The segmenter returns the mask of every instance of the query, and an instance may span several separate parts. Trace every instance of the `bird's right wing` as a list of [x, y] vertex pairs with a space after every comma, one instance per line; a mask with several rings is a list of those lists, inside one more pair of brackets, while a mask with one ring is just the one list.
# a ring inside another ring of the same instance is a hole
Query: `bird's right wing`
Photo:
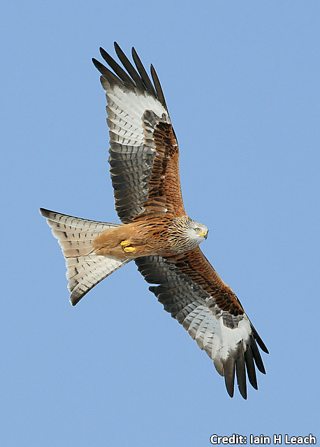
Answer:
[[198, 344], [200, 348], [205, 350], [214, 363], [218, 372], [225, 377], [225, 382], [228, 393], [232, 398], [234, 391], [234, 378], [236, 374], [240, 394], [245, 398], [247, 397], [246, 374], [253, 387], [257, 389], [255, 365], [262, 373], [266, 372], [257, 345], [264, 351], [268, 352], [267, 348], [252, 325], [234, 292], [223, 282], [203, 254], [199, 248], [175, 258], [164, 258], [155, 256], [140, 258], [135, 261], [140, 271], [148, 283], [159, 285], [150, 287], [150, 289], [164, 306], [165, 310], [171, 313], [172, 317], [178, 320]]
[[110, 130], [110, 155], [111, 177], [114, 190], [116, 210], [123, 223], [128, 223], [145, 215], [166, 214], [180, 216], [185, 214], [181, 193], [178, 160], [179, 154], [177, 140], [172, 126], [161, 86], [155, 70], [151, 65], [152, 83], [135, 50], [132, 51], [135, 68], [117, 44], [115, 44], [115, 49], [122, 66], [117, 63], [105, 50], [100, 49], [102, 56], [113, 72], [93, 58], [94, 64], [101, 74], [101, 83], [106, 92], [107, 102], [108, 125]]

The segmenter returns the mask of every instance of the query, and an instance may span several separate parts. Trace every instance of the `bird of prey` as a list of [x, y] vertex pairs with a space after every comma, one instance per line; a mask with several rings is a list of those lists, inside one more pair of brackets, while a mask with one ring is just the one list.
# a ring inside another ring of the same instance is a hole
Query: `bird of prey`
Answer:
[[250, 321], [235, 293], [223, 282], [198, 246], [208, 235], [208, 227], [189, 218], [184, 208], [179, 179], [179, 148], [159, 79], [151, 64], [151, 79], [133, 47], [132, 52], [133, 64], [116, 42], [115, 48], [120, 64], [103, 49], [99, 50], [109, 69], [94, 58], [93, 63], [101, 74], [101, 82], [107, 98], [107, 119], [110, 137], [110, 169], [115, 201], [115, 207], [122, 224], [116, 224], [82, 219], [43, 209], [41, 211], [59, 242], [66, 261], [68, 285], [71, 303], [74, 305], [99, 282], [126, 263], [134, 261], [147, 282], [153, 284], [150, 288], [164, 308], [185, 328], [201, 349], [205, 350], [212, 360], [219, 374], [224, 376], [227, 393], [233, 397], [235, 378], [242, 397], [247, 398], [247, 378], [253, 387], [257, 389], [256, 369], [266, 373], [258, 347], [268, 354], [268, 350]]

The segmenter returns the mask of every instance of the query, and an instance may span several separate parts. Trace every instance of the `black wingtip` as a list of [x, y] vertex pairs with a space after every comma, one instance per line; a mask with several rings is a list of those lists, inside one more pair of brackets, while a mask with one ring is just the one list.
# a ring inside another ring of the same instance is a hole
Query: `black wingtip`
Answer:
[[100, 71], [99, 69], [99, 65], [103, 65], [97, 60], [98, 59], [92, 58], [92, 62], [96, 68]]
[[104, 73], [102, 73], [105, 67], [104, 68], [103, 64], [96, 59], [94, 58], [92, 58], [92, 61], [94, 65], [98, 70], [99, 71], [103, 74]]
[[96, 59], [94, 58], [92, 58], [92, 61], [94, 65], [98, 70], [100, 73], [104, 75], [105, 73], [106, 67]]
[[99, 50], [102, 57], [107, 63], [107, 67], [94, 58], [92, 60], [93, 63], [98, 70], [110, 84], [122, 84], [131, 89], [139, 89], [140, 91], [147, 92], [160, 101], [167, 111], [167, 106], [161, 85], [155, 69], [151, 64], [151, 78], [144, 67], [135, 47], [132, 47], [131, 51], [134, 64], [130, 61], [117, 42], [114, 40], [114, 48], [120, 62], [120, 65], [102, 46]]
[[258, 334], [255, 331], [254, 335], [257, 342], [262, 351], [266, 353], [267, 354], [269, 354], [269, 350], [268, 349]]
[[259, 346], [265, 353], [269, 354], [269, 353], [268, 349], [264, 343], [256, 330], [252, 324], [251, 325], [253, 334], [255, 339]]
[[267, 354], [269, 354], [269, 350], [268, 349], [261, 339], [260, 338], [260, 337], [256, 339], [259, 346], [262, 350], [264, 352]]
[[238, 356], [235, 363], [236, 371], [236, 375], [238, 386], [239, 391], [241, 395], [244, 399], [247, 399], [247, 393], [246, 374], [243, 345], [242, 347], [242, 344], [238, 349]]
[[229, 381], [225, 378], [225, 382], [226, 388], [228, 394], [232, 399], [234, 396], [234, 384], [231, 385]]
[[247, 400], [247, 391], [245, 388], [245, 390], [240, 387], [238, 383], [238, 389], [241, 395], [244, 400]]
[[124, 84], [130, 87], [135, 87], [135, 85], [133, 81], [129, 75], [127, 73], [115, 60], [112, 56], [101, 47], [100, 48], [100, 52], [102, 57], [112, 69], [114, 72]]
[[226, 388], [228, 393], [230, 397], [234, 397], [234, 389], [235, 369], [235, 361], [234, 359], [231, 355], [225, 362], [223, 366], [224, 366], [224, 375]]
[[166, 110], [167, 108], [167, 106], [163, 91], [156, 71], [153, 65], [151, 63], [150, 70], [153, 81], [157, 94], [159, 100], [165, 108]]
[[141, 60], [134, 47], [132, 47], [132, 54], [133, 60], [139, 73], [147, 91], [156, 98], [157, 97], [156, 92], [148, 75], [141, 61]]
[[107, 59], [111, 59], [111, 57], [106, 51], [103, 47], [99, 47], [99, 51], [101, 55], [103, 58], [104, 59], [107, 61]]
[[261, 373], [266, 374], [266, 372], [261, 356], [255, 340], [252, 336], [251, 339], [251, 348], [253, 356], [253, 358], [257, 367]]
[[258, 386], [257, 381], [255, 368], [254, 364], [252, 351], [250, 345], [249, 345], [245, 351], [244, 355], [247, 373], [248, 378], [250, 383], [254, 389], [258, 390]]
[[141, 90], [144, 91], [146, 90], [143, 80], [139, 74], [137, 70], [132, 64], [119, 45], [115, 42], [115, 51], [119, 59], [125, 68], [137, 87]]
[[102, 75], [105, 80], [106, 80], [111, 84], [119, 84], [120, 80], [107, 68], [104, 65], [94, 58], [92, 58], [92, 61], [94, 65], [97, 69]]

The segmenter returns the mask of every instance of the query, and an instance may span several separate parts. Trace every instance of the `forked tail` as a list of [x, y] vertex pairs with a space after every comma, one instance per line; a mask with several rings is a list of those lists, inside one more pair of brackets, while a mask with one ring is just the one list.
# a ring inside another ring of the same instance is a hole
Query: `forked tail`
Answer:
[[92, 243], [95, 238], [103, 231], [117, 227], [117, 224], [98, 222], [65, 215], [41, 208], [40, 212], [46, 219], [49, 226], [51, 227], [53, 235], [57, 238], [65, 258], [67, 270], [68, 288], [70, 292], [70, 300], [72, 305], [77, 304], [83, 296], [97, 284], [128, 261], [126, 260], [122, 261], [114, 258], [95, 254]]

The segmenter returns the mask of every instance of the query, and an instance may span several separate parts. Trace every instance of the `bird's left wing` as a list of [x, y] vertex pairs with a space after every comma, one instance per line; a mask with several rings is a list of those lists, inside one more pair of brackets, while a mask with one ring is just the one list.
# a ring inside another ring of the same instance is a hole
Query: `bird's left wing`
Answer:
[[104, 50], [100, 49], [102, 56], [112, 71], [93, 58], [94, 64], [101, 74], [101, 83], [106, 92], [107, 102], [107, 120], [110, 131], [110, 157], [111, 177], [114, 190], [116, 210], [123, 223], [128, 223], [142, 216], [167, 213], [177, 216], [185, 215], [180, 186], [178, 160], [179, 154], [177, 140], [170, 119], [162, 89], [155, 69], [151, 65], [151, 81], [136, 52], [133, 48], [132, 54], [135, 67], [131, 62], [116, 43], [115, 48], [121, 66]]
[[172, 317], [178, 320], [198, 344], [200, 348], [205, 350], [214, 363], [218, 372], [225, 377], [225, 382], [228, 393], [232, 398], [234, 391], [234, 378], [236, 374], [240, 394], [245, 398], [247, 397], [246, 374], [253, 387], [257, 389], [255, 365], [262, 373], [266, 372], [257, 345], [264, 351], [269, 352], [252, 325], [238, 299], [233, 292], [220, 278], [199, 248], [175, 258], [163, 258], [158, 256], [144, 257], [136, 260], [137, 267], [148, 283], [159, 285], [150, 287], [150, 289], [164, 306], [165, 310], [171, 313]]

